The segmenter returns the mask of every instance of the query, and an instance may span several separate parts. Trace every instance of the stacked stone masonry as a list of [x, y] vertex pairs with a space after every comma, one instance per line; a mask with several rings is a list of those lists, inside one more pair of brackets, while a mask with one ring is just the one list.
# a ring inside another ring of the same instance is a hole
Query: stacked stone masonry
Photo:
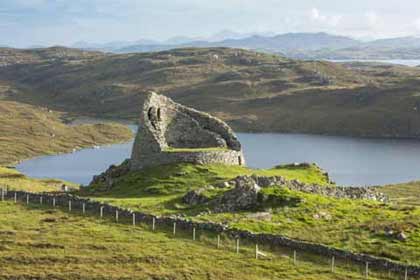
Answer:
[[149, 93], [144, 94], [139, 121], [139, 129], [136, 137], [130, 162], [130, 170], [139, 170], [147, 167], [182, 162], [200, 164], [213, 164], [218, 163], [230, 165], [245, 165], [245, 161], [240, 143], [231, 128], [224, 122], [206, 113], [198, 111], [176, 103], [164, 96], [149, 91]]

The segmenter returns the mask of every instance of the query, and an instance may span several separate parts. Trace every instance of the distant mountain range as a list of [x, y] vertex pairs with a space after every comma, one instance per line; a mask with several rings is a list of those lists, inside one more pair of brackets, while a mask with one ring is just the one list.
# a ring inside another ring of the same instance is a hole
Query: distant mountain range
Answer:
[[104, 44], [93, 44], [85, 42], [79, 42], [71, 46], [78, 48], [89, 50], [98, 50], [117, 53], [149, 52], [169, 50], [169, 49], [193, 47], [225, 47], [249, 49], [282, 54], [291, 58], [308, 59], [420, 59], [420, 37], [404, 37], [374, 40], [366, 42], [348, 37], [329, 34], [327, 33], [290, 33], [277, 35], [265, 34], [242, 34], [229, 31], [224, 31], [206, 39], [183, 37], [175, 37], [165, 41], [161, 42], [150, 40], [141, 40], [134, 42], [112, 42]]

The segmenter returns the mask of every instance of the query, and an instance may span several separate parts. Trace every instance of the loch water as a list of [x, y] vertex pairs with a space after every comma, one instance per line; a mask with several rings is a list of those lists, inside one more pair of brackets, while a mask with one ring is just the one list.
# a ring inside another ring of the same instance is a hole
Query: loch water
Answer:
[[[369, 139], [344, 137], [272, 133], [263, 134], [237, 133], [243, 146], [248, 166], [255, 168], [269, 168], [279, 164], [302, 162], [314, 162], [330, 173], [331, 179], [340, 185], [357, 186], [379, 185], [406, 182], [414, 180], [420, 180], [420, 140]], [[80, 150], [74, 153], [40, 157], [24, 161], [17, 166], [18, 170], [29, 176], [40, 178], [58, 178], [87, 185], [94, 175], [99, 174], [113, 164], [117, 164], [130, 157], [133, 142], [123, 144], [118, 144], [89, 149]]]

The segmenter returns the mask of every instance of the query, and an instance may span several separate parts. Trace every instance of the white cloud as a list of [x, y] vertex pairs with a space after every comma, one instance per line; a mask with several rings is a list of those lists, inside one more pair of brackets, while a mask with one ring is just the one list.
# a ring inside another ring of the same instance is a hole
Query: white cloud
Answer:
[[342, 19], [342, 16], [340, 15], [327, 15], [321, 14], [321, 12], [316, 8], [312, 8], [310, 12], [310, 17], [312, 20], [313, 21], [323, 25], [334, 26], [338, 26]]
[[367, 22], [370, 27], [376, 27], [381, 24], [381, 19], [378, 15], [377, 13], [373, 12], [366, 12], [365, 15]]

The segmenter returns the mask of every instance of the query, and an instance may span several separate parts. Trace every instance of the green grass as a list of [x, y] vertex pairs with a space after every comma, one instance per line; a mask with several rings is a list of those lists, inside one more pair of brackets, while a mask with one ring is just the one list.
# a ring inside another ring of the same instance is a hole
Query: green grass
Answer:
[[0, 165], [0, 187], [7, 187], [11, 190], [15, 190], [33, 192], [53, 192], [60, 191], [60, 187], [64, 184], [72, 188], [77, 189], [79, 186], [76, 184], [55, 179], [35, 179], [28, 177], [14, 169], [2, 167]]
[[401, 205], [414, 206], [420, 207], [420, 182], [412, 182], [408, 183], [392, 185], [388, 185], [381, 188], [381, 192], [382, 191], [387, 194], [393, 202]]
[[[190, 190], [224, 181], [245, 174], [255, 174], [271, 176], [282, 175], [289, 179], [296, 179], [308, 183], [327, 184], [327, 177], [315, 164], [308, 167], [288, 165], [266, 170], [254, 170], [244, 167], [215, 165], [205, 166], [186, 164], [180, 164], [151, 168], [138, 172], [134, 172], [115, 180], [115, 184], [109, 191], [98, 185], [81, 191], [81, 194], [108, 203], [159, 215], [181, 214], [198, 221], [209, 221], [226, 223], [234, 227], [255, 232], [285, 235], [292, 238], [330, 245], [338, 248], [385, 257], [396, 261], [420, 264], [420, 208], [406, 205], [386, 204], [364, 200], [338, 199], [275, 188], [266, 188], [262, 193], [266, 197], [265, 204], [255, 211], [229, 213], [207, 214], [208, 205], [189, 206], [182, 203], [182, 196]], [[405, 241], [397, 240], [396, 235], [402, 231], [408, 236]], [[207, 193], [211, 197], [220, 195], [226, 190], [218, 190]], [[395, 233], [390, 236], [386, 234], [391, 230]], [[263, 213], [262, 219], [258, 213]]]
[[[264, 190], [271, 196], [265, 208], [258, 212], [268, 213], [269, 217], [261, 218], [256, 217], [254, 212], [244, 212], [213, 214], [206, 214], [196, 218], [197, 220], [227, 223], [236, 228], [252, 231], [285, 235], [292, 238], [324, 244], [339, 248], [388, 258], [399, 262], [420, 264], [420, 208], [401, 207], [394, 205], [387, 205], [369, 201], [347, 200], [341, 200], [286, 190], [280, 191], [276, 188]], [[400, 241], [394, 236], [387, 236], [386, 231], [390, 229], [396, 233], [403, 231], [409, 237], [404, 241]]]
[[94, 186], [83, 190], [81, 194], [95, 197], [107, 202], [116, 203], [125, 207], [161, 214], [168, 214], [181, 213], [185, 210], [184, 206], [180, 205], [180, 200], [183, 195], [190, 190], [198, 188], [207, 185], [219, 183], [233, 178], [240, 175], [250, 175], [254, 174], [266, 176], [283, 176], [290, 179], [298, 179], [303, 182], [314, 182], [320, 184], [328, 184], [328, 179], [318, 167], [314, 165], [307, 167], [282, 166], [271, 169], [252, 169], [242, 166], [210, 165], [177, 164], [175, 165], [168, 165], [150, 168], [145, 169], [139, 172], [132, 172], [118, 180], [113, 188], [109, 190], [100, 185]]
[[[197, 232], [198, 240], [193, 242], [189, 233], [178, 232], [176, 239], [167, 232], [158, 231], [152, 232], [142, 226], [134, 227], [120, 223], [116, 224], [106, 219], [100, 220], [90, 216], [71, 215], [56, 209], [52, 210], [33, 205], [29, 209], [22, 205], [5, 202], [0, 202], [0, 279], [7, 279], [211, 279], [283, 279], [287, 280], [308, 279], [321, 280], [344, 279], [364, 279], [360, 271], [351, 271], [343, 268], [344, 263], [337, 262], [336, 272], [332, 275], [327, 261], [315, 260], [315, 262], [305, 261], [299, 254], [297, 266], [293, 265], [291, 258], [282, 254], [275, 254], [262, 248], [269, 258], [255, 261], [252, 247], [243, 247], [240, 254], [234, 253], [233, 244], [228, 240], [222, 238], [222, 249], [216, 249], [215, 239]], [[372, 275], [371, 279], [380, 279]]]

